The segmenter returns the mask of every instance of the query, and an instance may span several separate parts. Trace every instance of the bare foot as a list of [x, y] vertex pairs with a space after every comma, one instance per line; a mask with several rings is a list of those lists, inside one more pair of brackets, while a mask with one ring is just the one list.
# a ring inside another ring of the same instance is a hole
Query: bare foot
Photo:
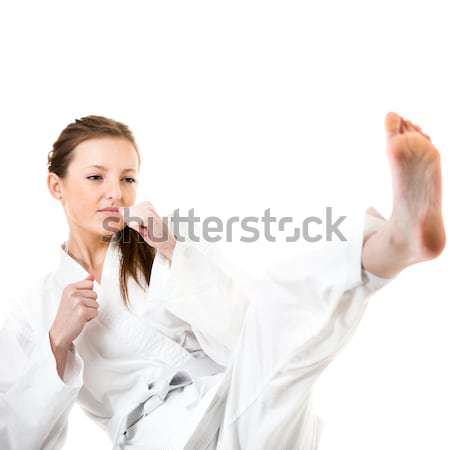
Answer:
[[395, 237], [392, 242], [399, 245], [408, 253], [411, 264], [437, 257], [444, 250], [446, 238], [441, 211], [441, 179], [440, 156], [438, 151], [433, 145], [429, 136], [423, 133], [419, 127], [394, 112], [389, 112], [385, 118], [385, 126], [387, 134], [387, 152], [391, 168], [394, 199], [392, 214], [390, 220]]

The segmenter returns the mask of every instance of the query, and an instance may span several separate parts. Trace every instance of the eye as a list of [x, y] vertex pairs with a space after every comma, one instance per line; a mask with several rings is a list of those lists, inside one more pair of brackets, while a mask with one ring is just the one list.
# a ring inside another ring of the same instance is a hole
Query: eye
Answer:
[[102, 177], [99, 175], [91, 175], [93, 176], [88, 176], [87, 179], [97, 178], [94, 180], [92, 181], [96, 181], [99, 177], [100, 178]]
[[136, 183], [136, 179], [132, 177], [125, 177], [125, 179], [127, 182], [128, 183]]

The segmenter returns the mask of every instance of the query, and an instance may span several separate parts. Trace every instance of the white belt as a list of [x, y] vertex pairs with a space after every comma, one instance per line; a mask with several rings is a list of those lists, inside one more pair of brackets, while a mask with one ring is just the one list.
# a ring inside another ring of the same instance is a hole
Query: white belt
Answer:
[[126, 414], [121, 416], [112, 418], [108, 427], [112, 431], [113, 437], [113, 445], [118, 445], [120, 441], [125, 441], [131, 438], [134, 430], [131, 429], [136, 423], [149, 414], [164, 402], [169, 392], [186, 386], [193, 383], [192, 377], [201, 376], [213, 375], [223, 371], [223, 367], [201, 352], [200, 358], [194, 352], [189, 360], [180, 366], [172, 369], [164, 376], [148, 384], [148, 397], [141, 402], [134, 408]]

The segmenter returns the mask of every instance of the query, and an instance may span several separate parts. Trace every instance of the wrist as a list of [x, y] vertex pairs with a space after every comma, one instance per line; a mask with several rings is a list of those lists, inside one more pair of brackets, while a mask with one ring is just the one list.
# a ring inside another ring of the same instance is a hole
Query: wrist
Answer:
[[65, 353], [69, 351], [73, 346], [73, 343], [71, 342], [68, 343], [63, 340], [59, 338], [58, 337], [56, 333], [52, 330], [49, 331], [49, 336], [51, 347], [53, 352], [61, 353]]
[[176, 245], [176, 239], [173, 237], [171, 237], [168, 242], [168, 243], [163, 246], [159, 247], [158, 250], [163, 256], [171, 262], [172, 262], [173, 252]]

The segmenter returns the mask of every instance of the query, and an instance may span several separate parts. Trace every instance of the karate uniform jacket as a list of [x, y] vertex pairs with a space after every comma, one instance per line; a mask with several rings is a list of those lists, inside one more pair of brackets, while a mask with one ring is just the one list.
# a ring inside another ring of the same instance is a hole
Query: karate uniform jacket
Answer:
[[[60, 248], [61, 263], [54, 271], [43, 276], [36, 285], [28, 287], [16, 298], [7, 300], [7, 313], [3, 320], [0, 336], [1, 369], [0, 374], [0, 448], [13, 450], [54, 449], [62, 448], [66, 438], [69, 413], [75, 402], [114, 439], [120, 419], [142, 396], [141, 387], [149, 380], [163, 376], [165, 372], [190, 358], [189, 352], [146, 324], [145, 315], [137, 316], [125, 308], [119, 294], [117, 246], [110, 244], [105, 260], [100, 286], [95, 280], [94, 289], [98, 293], [99, 315], [85, 326], [68, 355], [63, 381], [58, 375], [48, 333], [57, 311], [64, 286], [87, 277], [88, 272]], [[187, 240], [187, 230], [179, 232], [186, 240], [177, 239], [171, 264], [158, 251], [152, 270], [164, 265], [170, 269], [168, 278], [149, 298], [149, 291], [141, 289], [133, 280], [128, 281], [129, 294], [135, 306], [158, 300], [172, 314], [190, 325], [205, 354], [222, 368], [229, 368], [249, 303], [255, 300], [255, 285], [261, 281], [234, 267], [231, 261], [224, 258], [215, 244]], [[272, 265], [263, 278], [295, 293], [305, 282], [321, 294], [322, 302], [307, 306], [319, 326], [321, 320], [328, 320], [334, 307], [333, 303], [339, 296], [326, 294], [332, 291], [343, 292], [358, 283], [368, 283], [367, 291], [374, 291], [381, 286], [361, 279], [361, 253], [363, 237], [383, 224], [384, 220], [368, 217], [366, 210], [357, 210], [343, 228], [348, 241], [319, 244]], [[226, 396], [228, 379], [225, 375], [217, 395]]]

